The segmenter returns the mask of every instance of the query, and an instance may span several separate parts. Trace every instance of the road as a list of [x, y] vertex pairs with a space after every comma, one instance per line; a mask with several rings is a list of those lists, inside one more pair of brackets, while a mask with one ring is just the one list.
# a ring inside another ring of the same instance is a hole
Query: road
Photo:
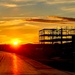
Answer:
[[1, 52], [0, 53], [0, 75], [75, 75], [75, 73], [72, 73], [58, 70], [43, 64], [34, 60], [30, 59], [29, 58], [18, 55], [14, 54], [16, 53]]

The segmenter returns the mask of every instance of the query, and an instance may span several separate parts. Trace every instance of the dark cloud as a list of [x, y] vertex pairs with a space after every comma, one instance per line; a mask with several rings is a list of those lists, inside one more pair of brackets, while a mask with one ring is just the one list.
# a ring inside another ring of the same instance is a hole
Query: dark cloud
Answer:
[[65, 17], [59, 17], [57, 18], [62, 18], [63, 20], [74, 21], [75, 21], [75, 18], [71, 18]]
[[40, 19], [31, 19], [29, 20], [25, 20], [28, 21], [39, 22], [50, 23], [66, 23], [58, 20], [52, 20]]
[[[70, 22], [74, 22], [75, 20], [75, 18], [62, 17], [54, 16], [54, 18], [52, 19], [35, 19], [37, 18], [33, 19], [34, 18], [30, 19], [26, 19], [26, 21], [36, 22], [40, 22], [49, 23], [55, 23], [66, 24]], [[51, 18], [50, 15], [49, 18]]]

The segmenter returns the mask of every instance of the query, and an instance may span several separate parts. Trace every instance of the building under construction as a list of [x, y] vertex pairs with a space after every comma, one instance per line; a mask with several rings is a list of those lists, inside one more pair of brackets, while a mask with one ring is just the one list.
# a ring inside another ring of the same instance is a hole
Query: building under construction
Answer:
[[67, 28], [54, 29], [43, 29], [39, 31], [39, 42], [42, 44], [60, 44], [72, 42], [75, 42], [75, 28], [69, 28], [65, 27]]

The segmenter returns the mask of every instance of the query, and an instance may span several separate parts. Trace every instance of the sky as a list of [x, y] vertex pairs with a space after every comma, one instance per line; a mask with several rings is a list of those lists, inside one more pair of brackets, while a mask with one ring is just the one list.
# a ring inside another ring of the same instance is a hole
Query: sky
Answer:
[[75, 23], [75, 0], [0, 0], [0, 44], [7, 44], [11, 43], [11, 41], [15, 39], [19, 39], [20, 40], [22, 44], [27, 43], [39, 43], [39, 30], [43, 29], [44, 28], [56, 28], [65, 27], [67, 26], [68, 28], [73, 27], [74, 27]]

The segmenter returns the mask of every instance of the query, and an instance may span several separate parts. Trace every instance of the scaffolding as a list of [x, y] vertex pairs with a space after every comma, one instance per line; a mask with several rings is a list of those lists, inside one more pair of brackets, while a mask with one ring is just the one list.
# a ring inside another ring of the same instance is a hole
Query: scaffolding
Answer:
[[67, 28], [54, 29], [43, 29], [39, 31], [39, 42], [42, 44], [57, 44], [55, 43], [61, 44], [65, 43], [72, 42], [72, 38], [75, 37], [75, 28], [69, 28], [65, 27]]

